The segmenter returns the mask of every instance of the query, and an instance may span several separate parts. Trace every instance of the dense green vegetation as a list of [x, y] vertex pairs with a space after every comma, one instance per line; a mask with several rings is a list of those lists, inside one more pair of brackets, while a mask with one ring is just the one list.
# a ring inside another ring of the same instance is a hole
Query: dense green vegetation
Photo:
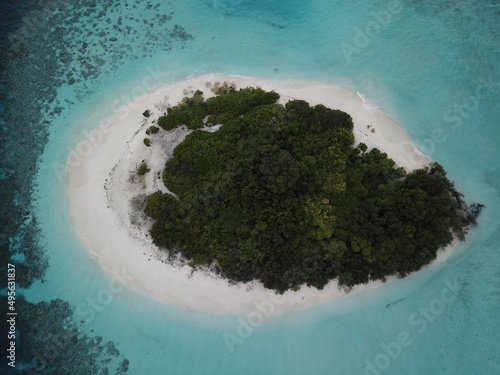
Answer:
[[222, 90], [222, 95], [205, 100], [199, 91], [168, 111], [167, 115], [159, 118], [158, 125], [168, 130], [182, 123], [195, 130], [206, 124], [225, 124], [216, 132], [194, 131], [175, 149], [173, 157], [167, 162], [163, 178], [165, 185], [180, 198], [157, 191], [148, 197], [145, 213], [155, 220], [151, 233], [155, 244], [183, 254], [195, 265], [217, 262], [224, 276], [237, 281], [261, 280], [266, 287], [281, 291], [299, 288], [303, 283], [320, 288], [334, 278], [347, 287], [392, 275], [405, 276], [433, 260], [438, 249], [450, 243], [454, 235], [463, 238], [467, 227], [478, 213], [465, 212], [467, 208], [440, 165], [407, 173], [376, 148], [368, 152], [364, 143], [354, 148], [353, 123], [349, 114], [320, 105], [311, 108], [305, 101], [291, 101], [284, 106], [277, 104], [278, 94], [251, 88], [240, 90]]
[[229, 95], [222, 95], [210, 98], [205, 101], [202, 92], [198, 90], [194, 93], [192, 97], [185, 97], [181, 103], [174, 107], [168, 108], [166, 115], [159, 118], [157, 124], [165, 130], [170, 130], [181, 124], [187, 125], [189, 128], [194, 130], [203, 127], [205, 119], [208, 115], [207, 122], [215, 124], [219, 123], [224, 124], [229, 120], [244, 114], [256, 106], [275, 103], [279, 97], [278, 93], [270, 92], [266, 92], [260, 89], [249, 88], [244, 90], [236, 91], [229, 89], [221, 91], [226, 91]]
[[140, 176], [144, 175], [150, 171], [150, 170], [145, 162], [143, 162], [139, 167], [137, 171], [137, 174]]
[[159, 127], [153, 125], [151, 126], [146, 130], [146, 134], [148, 135], [155, 134], [159, 131]]

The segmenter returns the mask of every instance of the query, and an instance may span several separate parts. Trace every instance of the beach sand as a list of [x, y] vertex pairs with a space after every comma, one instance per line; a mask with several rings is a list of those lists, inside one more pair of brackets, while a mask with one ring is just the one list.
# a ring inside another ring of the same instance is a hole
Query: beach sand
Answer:
[[[204, 74], [182, 82], [163, 87], [147, 95], [140, 97], [116, 110], [106, 122], [91, 132], [76, 148], [68, 161], [67, 174], [67, 189], [72, 223], [81, 242], [101, 267], [131, 289], [168, 304], [180, 306], [197, 312], [243, 313], [263, 308], [268, 315], [343, 297], [384, 285], [381, 281], [357, 286], [347, 294], [338, 288], [336, 281], [330, 282], [323, 290], [307, 287], [277, 295], [258, 282], [231, 284], [208, 270], [192, 272], [191, 268], [178, 259], [168, 259], [168, 255], [152, 244], [148, 231], [152, 222], [141, 213], [146, 195], [158, 190], [167, 191], [160, 178], [165, 162], [172, 154], [174, 147], [180, 143], [189, 132], [184, 126], [167, 133], [162, 130], [152, 137], [151, 148], [144, 145], [145, 131], [157, 117], [165, 112], [167, 107], [175, 105], [187, 94], [199, 89], [205, 93], [205, 97], [211, 96], [210, 85], [217, 81], [235, 83], [237, 88], [256, 87], [277, 92], [281, 95], [280, 104], [292, 99], [304, 99], [312, 105], [320, 104], [349, 113], [353, 117], [356, 142], [365, 142], [369, 148], [376, 147], [387, 153], [398, 165], [410, 170], [428, 165], [431, 161], [421, 153], [404, 130], [387, 115], [352, 90], [324, 82], [269, 80], [212, 74]], [[152, 171], [141, 177], [137, 176], [137, 169], [144, 160]], [[436, 262], [441, 262], [450, 255], [451, 247], [441, 251]], [[142, 115], [147, 108], [153, 113], [148, 119]]]

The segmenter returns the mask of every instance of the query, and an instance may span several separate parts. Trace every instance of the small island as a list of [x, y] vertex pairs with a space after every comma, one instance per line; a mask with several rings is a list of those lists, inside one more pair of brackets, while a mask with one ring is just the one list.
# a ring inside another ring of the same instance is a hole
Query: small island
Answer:
[[68, 162], [66, 178], [71, 221], [82, 244], [95, 261], [114, 278], [131, 289], [163, 302], [200, 312], [245, 313], [264, 305], [269, 307], [266, 314], [275, 314], [309, 305], [341, 298], [384, 285], [432, 263], [429, 276], [453, 253], [454, 246], [463, 237], [481, 209], [481, 205], [467, 205], [462, 195], [456, 191], [442, 167], [425, 156], [396, 122], [356, 91], [324, 82], [288, 80], [271, 80], [214, 74], [206, 74], [166, 86], [125, 103], [77, 145]]
[[[222, 276], [236, 282], [246, 282], [257, 279], [266, 287], [281, 293], [289, 289], [298, 290], [304, 284], [321, 289], [332, 279], [338, 279], [339, 285], [347, 288], [394, 275], [401, 277], [418, 270], [435, 259], [438, 250], [450, 244], [454, 238], [463, 239], [468, 227], [475, 219], [477, 205], [467, 206], [439, 164], [407, 172], [376, 147], [369, 150], [365, 142], [354, 146], [353, 121], [347, 113], [320, 104], [312, 107], [304, 100], [291, 100], [284, 105], [278, 104], [279, 94], [250, 87], [237, 90], [226, 82], [211, 89], [217, 95], [205, 100], [202, 91], [198, 90], [158, 118], [156, 123], [166, 132], [182, 125], [193, 131], [176, 147], [163, 172], [163, 181], [169, 192], [158, 191], [148, 196], [145, 213], [155, 221], [150, 232], [155, 244], [189, 260], [191, 266], [213, 266], [220, 270]], [[146, 131], [153, 138], [160, 128], [152, 126]], [[205, 130], [217, 125], [218, 130], [213, 132]], [[145, 173], [143, 164], [138, 173]]]

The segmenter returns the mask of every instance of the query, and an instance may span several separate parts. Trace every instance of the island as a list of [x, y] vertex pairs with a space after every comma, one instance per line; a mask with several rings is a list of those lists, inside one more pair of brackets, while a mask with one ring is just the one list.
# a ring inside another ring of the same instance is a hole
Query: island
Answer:
[[[104, 268], [130, 286], [163, 301], [201, 311], [238, 311], [279, 293], [284, 297], [277, 311], [342, 296], [351, 290], [362, 290], [418, 270], [437, 258], [439, 250], [462, 238], [480, 211], [481, 204], [468, 205], [446, 176], [444, 169], [421, 154], [402, 129], [391, 119], [354, 91], [325, 83], [270, 81], [211, 75], [204, 75], [143, 98], [121, 110], [105, 128], [114, 131], [102, 145], [97, 145], [81, 164], [74, 162], [80, 156], [76, 150], [68, 174], [72, 219], [83, 242]], [[91, 208], [82, 198], [96, 202], [95, 178], [88, 173], [104, 176], [103, 159], [108, 172], [101, 186], [99, 209]], [[115, 149], [119, 143], [126, 146], [125, 151]]]
[[[211, 90], [218, 95], [205, 100], [202, 91], [198, 90], [158, 118], [157, 123], [163, 130], [169, 131], [183, 125], [194, 131], [176, 148], [163, 173], [163, 181], [170, 193], [158, 191], [148, 196], [145, 213], [155, 221], [150, 232], [155, 245], [180, 254], [194, 265], [217, 267], [223, 276], [237, 282], [259, 280], [266, 287], [281, 293], [289, 289], [297, 290], [304, 284], [322, 289], [330, 280], [338, 278], [340, 286], [350, 287], [395, 275], [402, 277], [421, 268], [435, 259], [438, 250], [450, 244], [454, 237], [463, 239], [468, 226], [474, 218], [440, 165], [434, 162], [428, 167], [407, 173], [377, 147], [369, 150], [365, 142], [354, 146], [353, 121], [347, 113], [320, 105], [312, 107], [304, 100], [289, 101], [284, 105], [278, 104], [279, 94], [250, 87], [238, 90], [226, 82]], [[217, 132], [206, 132], [199, 128], [219, 126]], [[157, 133], [160, 128], [153, 126], [146, 131], [150, 134]], [[145, 174], [144, 163], [137, 174]]]

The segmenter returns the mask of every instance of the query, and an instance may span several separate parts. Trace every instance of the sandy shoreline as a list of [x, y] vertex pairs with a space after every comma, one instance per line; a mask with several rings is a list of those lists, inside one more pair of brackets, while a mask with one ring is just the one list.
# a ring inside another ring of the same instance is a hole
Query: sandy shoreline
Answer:
[[[152, 244], [147, 233], [150, 221], [137, 213], [146, 195], [158, 190], [166, 191], [160, 177], [166, 159], [172, 155], [173, 148], [188, 134], [188, 129], [179, 128], [171, 132], [161, 131], [153, 137], [151, 148], [144, 145], [145, 131], [157, 117], [165, 112], [168, 105], [176, 105], [189, 91], [202, 90], [207, 98], [211, 93], [208, 84], [217, 81], [234, 82], [238, 88], [252, 86], [275, 91], [281, 95], [280, 103], [293, 99], [305, 99], [312, 105], [321, 104], [350, 113], [354, 121], [356, 142], [365, 142], [369, 148], [376, 146], [388, 154], [398, 165], [410, 170], [426, 165], [430, 162], [415, 146], [404, 130], [388, 116], [366, 101], [354, 91], [327, 83], [306, 81], [283, 81], [205, 74], [177, 84], [169, 85], [136, 99], [114, 112], [107, 122], [92, 132], [75, 150], [68, 161], [67, 184], [71, 219], [80, 240], [105, 271], [115, 276], [130, 288], [163, 302], [202, 312], [221, 312], [244, 313], [266, 305], [268, 315], [345, 296], [334, 280], [321, 291], [307, 287], [278, 296], [257, 282], [233, 285], [209, 272], [191, 272], [190, 268], [178, 262], [169, 262], [165, 254]], [[142, 178], [137, 177], [136, 171], [143, 159], [152, 170]], [[374, 282], [355, 287], [349, 294], [381, 286], [382, 282]], [[450, 251], [440, 252], [436, 262], [444, 260]], [[141, 114], [148, 108], [153, 115], [147, 119]]]

